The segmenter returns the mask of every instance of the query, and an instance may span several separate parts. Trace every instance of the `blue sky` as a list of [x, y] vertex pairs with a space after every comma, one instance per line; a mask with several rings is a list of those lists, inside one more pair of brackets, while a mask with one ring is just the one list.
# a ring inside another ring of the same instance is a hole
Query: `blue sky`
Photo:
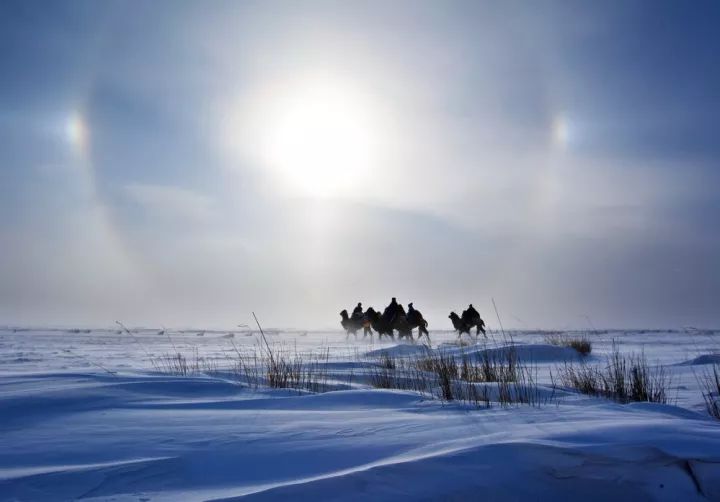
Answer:
[[717, 326], [720, 322], [720, 142], [716, 141], [720, 124], [720, 6], [711, 2], [90, 2], [10, 2], [0, 4], [0, 322], [109, 324], [116, 319], [145, 324], [234, 326], [254, 310], [271, 326], [334, 327], [338, 311], [361, 300], [378, 308], [393, 296], [422, 308], [434, 328], [447, 327], [447, 312], [473, 301], [490, 320], [493, 296], [510, 326], [556, 328], [587, 326], [586, 315], [599, 326]]

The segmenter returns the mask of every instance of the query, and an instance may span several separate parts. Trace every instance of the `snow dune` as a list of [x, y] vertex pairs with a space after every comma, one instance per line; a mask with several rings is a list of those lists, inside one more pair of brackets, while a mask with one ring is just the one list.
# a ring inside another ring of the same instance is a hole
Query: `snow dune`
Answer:
[[439, 353], [456, 356], [481, 357], [486, 353], [491, 360], [505, 360], [511, 352], [517, 360], [529, 363], [536, 362], [552, 362], [579, 361], [587, 358], [589, 356], [582, 356], [574, 348], [544, 344], [518, 344], [496, 347], [484, 346], [481, 340], [480, 345], [460, 346], [456, 344], [445, 343], [434, 349], [421, 345], [400, 344], [370, 351], [366, 355], [370, 357], [379, 357], [383, 356], [396, 357], [406, 357], [431, 355]]
[[720, 364], [720, 354], [704, 354], [679, 364], [685, 366], [701, 365], [705, 365]]
[[[135, 343], [112, 333], [73, 334], [62, 338], [48, 333], [0, 333], [4, 360], [32, 352], [44, 362], [18, 362], [0, 367], [0, 500], [92, 500], [147, 501], [260, 499], [265, 500], [468, 500], [720, 500], [720, 425], [699, 412], [699, 393], [688, 376], [693, 368], [676, 364], [692, 359], [671, 343], [660, 345], [666, 352], [650, 353], [674, 367], [685, 407], [644, 403], [624, 405], [573, 394], [543, 406], [479, 409], [465, 405], [435, 401], [413, 392], [371, 389], [357, 372], [383, 354], [411, 356], [427, 350], [479, 354], [487, 350], [501, 357], [507, 346], [443, 346], [442, 335], [430, 334], [441, 344], [429, 349], [417, 345], [332, 342], [331, 377], [344, 383], [344, 389], [320, 394], [240, 385], [226, 372], [180, 377], [159, 374], [142, 365], [142, 352]], [[580, 358], [563, 347], [544, 345], [540, 336], [528, 335], [514, 347], [519, 359], [538, 364], [539, 371]], [[204, 337], [176, 335], [175, 344], [223, 357], [218, 344], [230, 342], [210, 333]], [[151, 353], [167, 352], [166, 339], [153, 334], [140, 340]], [[609, 339], [596, 340], [590, 361], [600, 361]], [[302, 339], [308, 350], [320, 346], [319, 336], [311, 333]], [[636, 347], [639, 339], [628, 336], [622, 343]], [[69, 345], [72, 354], [63, 353], [61, 347]]]
[[290, 391], [260, 393], [206, 377], [99, 376], [74, 374], [17, 378], [3, 385], [1, 400], [0, 498], [7, 500], [68, 500], [72, 499], [185, 500], [227, 499], [245, 495], [263, 499], [312, 497], [317, 499], [478, 498], [587, 498], [592, 501], [610, 497], [699, 500], [720, 496], [720, 427], [699, 415], [669, 406], [623, 406], [598, 400], [550, 407], [476, 410], [421, 399], [410, 391], [354, 390], [302, 396]]

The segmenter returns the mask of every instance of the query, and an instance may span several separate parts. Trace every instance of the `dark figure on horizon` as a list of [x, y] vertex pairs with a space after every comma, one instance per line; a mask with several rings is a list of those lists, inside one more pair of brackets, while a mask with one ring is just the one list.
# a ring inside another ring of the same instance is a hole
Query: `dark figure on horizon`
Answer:
[[418, 329], [418, 341], [424, 333], [429, 342], [430, 341], [429, 334], [427, 327], [428, 323], [424, 318], [419, 310], [414, 309], [412, 301], [408, 304], [407, 319], [411, 330], [417, 327]]

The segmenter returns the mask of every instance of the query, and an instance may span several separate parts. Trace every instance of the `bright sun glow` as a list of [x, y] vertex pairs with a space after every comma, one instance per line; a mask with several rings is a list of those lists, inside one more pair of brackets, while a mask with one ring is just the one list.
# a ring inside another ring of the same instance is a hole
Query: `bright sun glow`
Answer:
[[254, 130], [261, 163], [272, 170], [277, 179], [291, 189], [307, 195], [322, 197], [344, 196], [367, 188], [379, 160], [381, 136], [376, 103], [344, 81], [325, 79], [310, 79], [276, 89], [259, 104], [255, 106]]
[[88, 132], [86, 124], [82, 116], [79, 112], [73, 112], [67, 119], [65, 125], [65, 132], [67, 140], [77, 154], [85, 155], [88, 147]]

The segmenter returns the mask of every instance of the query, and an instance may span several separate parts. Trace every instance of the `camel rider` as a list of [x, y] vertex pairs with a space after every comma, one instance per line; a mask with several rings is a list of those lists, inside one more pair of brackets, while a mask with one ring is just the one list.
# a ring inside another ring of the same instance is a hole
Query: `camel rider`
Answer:
[[472, 322], [476, 322], [480, 319], [480, 315], [478, 311], [474, 308], [472, 304], [471, 305], [470, 303], [468, 308], [465, 312], [465, 319], [464, 320]]
[[399, 315], [405, 316], [406, 317], [407, 315], [403, 306], [401, 305], [403, 304], [398, 304], [396, 311], [396, 317]]
[[412, 323], [415, 319], [417, 315], [417, 311], [414, 309], [413, 304], [411, 301], [408, 305], [407, 317], [408, 321]]
[[362, 319], [364, 314], [363, 312], [362, 303], [358, 302], [357, 306], [353, 309], [352, 315], [352, 319]]
[[398, 308], [399, 306], [397, 302], [395, 297], [393, 297], [390, 304], [386, 307], [383, 313], [383, 318], [386, 322], [391, 323], [393, 322], [398, 313]]

